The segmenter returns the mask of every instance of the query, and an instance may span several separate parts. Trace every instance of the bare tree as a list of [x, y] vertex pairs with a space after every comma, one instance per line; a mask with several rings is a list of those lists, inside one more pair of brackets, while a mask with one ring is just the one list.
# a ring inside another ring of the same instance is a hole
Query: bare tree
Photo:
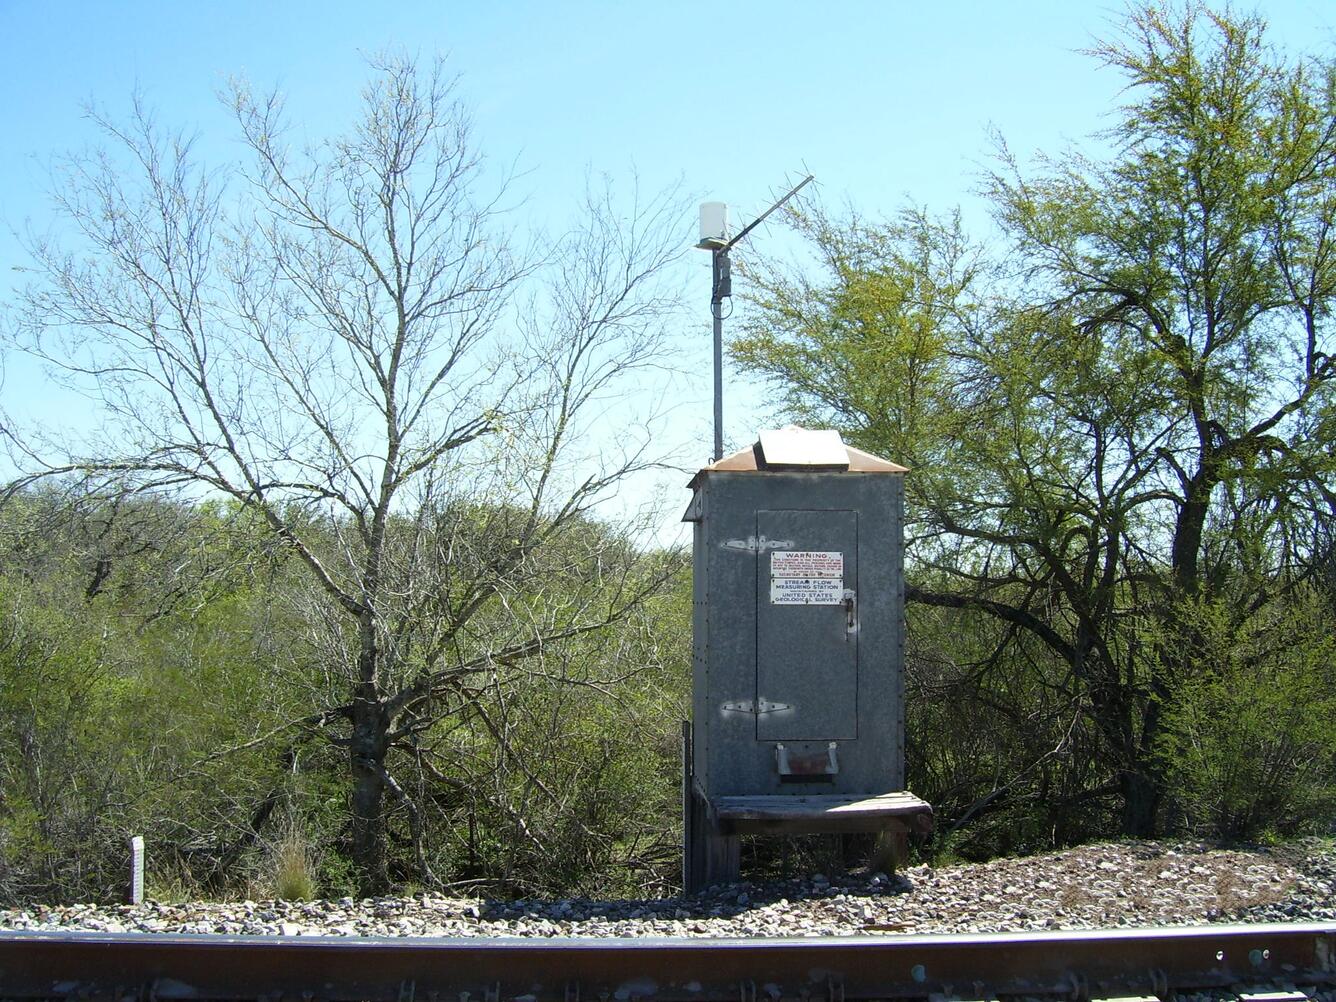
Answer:
[[481, 198], [485, 176], [466, 115], [440, 62], [425, 69], [403, 59], [382, 59], [365, 93], [362, 117], [348, 134], [296, 153], [286, 144], [281, 102], [236, 85], [229, 98], [252, 162], [229, 174], [199, 168], [186, 137], [165, 135], [139, 103], [126, 127], [99, 116], [110, 151], [67, 162], [57, 181], [58, 208], [77, 233], [77, 254], [38, 240], [32, 250], [41, 279], [26, 291], [7, 337], [93, 397], [105, 424], [80, 444], [11, 437], [28, 473], [13, 486], [59, 475], [106, 494], [173, 490], [226, 496], [257, 515], [306, 571], [329, 665], [312, 687], [313, 712], [297, 724], [346, 750], [351, 780], [351, 853], [367, 889], [387, 882], [386, 798], [408, 819], [423, 876], [429, 879], [417, 806], [395, 773], [395, 753], [563, 640], [596, 631], [629, 615], [666, 573], [615, 532], [590, 526], [590, 508], [654, 459], [645, 428], [622, 427], [615, 449], [590, 447], [589, 424], [663, 362], [667, 321], [677, 302], [665, 275], [680, 246], [680, 207], [671, 193], [639, 201], [622, 216], [608, 191], [590, 193], [581, 226], [545, 250], [517, 252], [505, 227], [504, 188]]

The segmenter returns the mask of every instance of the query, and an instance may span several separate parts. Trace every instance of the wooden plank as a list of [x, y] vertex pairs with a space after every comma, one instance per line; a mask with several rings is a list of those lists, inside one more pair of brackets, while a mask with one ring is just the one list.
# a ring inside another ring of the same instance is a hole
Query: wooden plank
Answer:
[[696, 839], [699, 833], [693, 810], [695, 801], [694, 793], [693, 733], [691, 720], [682, 720], [681, 725], [682, 784], [681, 791], [683, 825], [682, 832], [682, 868], [684, 888], [688, 893], [698, 890], [703, 876], [700, 872]]
[[876, 831], [931, 831], [933, 822], [931, 806], [906, 790], [869, 797], [861, 795], [783, 796], [776, 795], [717, 797], [710, 805], [721, 830], [734, 833], [799, 832], [806, 833]]
[[704, 862], [705, 877], [704, 882], [706, 886], [735, 883], [740, 877], [740, 840], [738, 836], [716, 834], [712, 832], [705, 837]]
[[691, 830], [689, 838], [690, 856], [685, 880], [688, 892], [693, 892], [712, 885], [732, 883], [738, 880], [740, 871], [740, 840], [736, 833], [721, 830], [709, 804], [693, 783], [687, 817]]
[[729, 820], [750, 819], [780, 819], [818, 814], [844, 816], [877, 816], [891, 814], [930, 812], [931, 808], [926, 802], [911, 793], [901, 792], [870, 797], [853, 795], [787, 796], [778, 795], [719, 797], [714, 799], [715, 810], [720, 818]]

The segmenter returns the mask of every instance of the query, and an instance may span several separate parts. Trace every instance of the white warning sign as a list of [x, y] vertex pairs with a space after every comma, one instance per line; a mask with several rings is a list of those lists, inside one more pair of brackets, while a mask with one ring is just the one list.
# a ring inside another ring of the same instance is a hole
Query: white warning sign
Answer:
[[823, 578], [771, 578], [771, 604], [814, 605], [839, 605], [843, 600], [843, 584], [841, 579]]
[[843, 575], [843, 553], [838, 551], [776, 551], [771, 552], [771, 574], [773, 578], [830, 578], [841, 579]]
[[838, 551], [771, 551], [771, 603], [799, 605], [840, 605], [843, 600], [843, 553]]

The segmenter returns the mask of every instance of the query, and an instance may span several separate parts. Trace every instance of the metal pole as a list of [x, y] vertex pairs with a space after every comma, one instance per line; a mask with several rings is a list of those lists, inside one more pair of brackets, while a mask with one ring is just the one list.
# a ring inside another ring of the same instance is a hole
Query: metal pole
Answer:
[[714, 426], [714, 462], [723, 458], [723, 393], [722, 300], [731, 297], [731, 270], [728, 256], [730, 249], [814, 179], [810, 174], [734, 237], [725, 241], [722, 233], [703, 233], [698, 248], [712, 250], [712, 287], [711, 308], [713, 323]]
[[713, 291], [711, 305], [713, 321], [713, 371], [714, 461], [720, 460], [723, 455], [723, 388], [722, 365], [722, 296], [720, 292], [721, 272], [721, 256], [728, 253], [726, 249], [715, 249], [712, 254]]

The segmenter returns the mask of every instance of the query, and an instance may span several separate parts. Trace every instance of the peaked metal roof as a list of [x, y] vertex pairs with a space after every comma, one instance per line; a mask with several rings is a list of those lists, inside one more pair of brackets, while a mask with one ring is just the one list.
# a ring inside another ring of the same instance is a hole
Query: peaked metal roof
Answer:
[[[704, 467], [693, 477], [688, 486], [694, 488], [703, 474], [714, 472], [764, 472], [768, 471], [882, 473], [902, 474], [908, 472], [907, 468], [888, 460], [846, 445], [835, 431], [806, 429], [791, 425], [777, 431], [763, 431], [756, 443]], [[765, 446], [770, 446], [771, 455], [767, 457]]]

